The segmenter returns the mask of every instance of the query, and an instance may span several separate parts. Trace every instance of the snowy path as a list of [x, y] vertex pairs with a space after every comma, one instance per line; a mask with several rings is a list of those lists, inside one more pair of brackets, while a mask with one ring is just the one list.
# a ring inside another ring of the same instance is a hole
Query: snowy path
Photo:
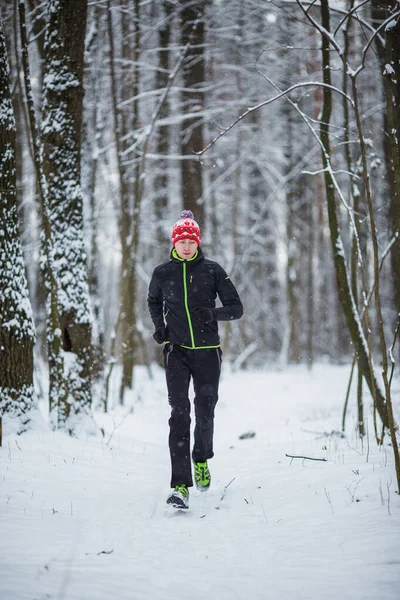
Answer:
[[[191, 491], [190, 511], [175, 511], [165, 505], [169, 482], [169, 458], [167, 450], [167, 407], [161, 370], [153, 383], [141, 377], [134, 413], [127, 416], [128, 407], [116, 410], [113, 416], [95, 415], [106, 432], [104, 439], [73, 440], [62, 434], [37, 431], [21, 437], [5, 436], [0, 453], [0, 534], [0, 600], [168, 600], [182, 597], [191, 600], [334, 600], [398, 600], [400, 587], [400, 499], [397, 494], [391, 448], [378, 449], [373, 441], [363, 449], [353, 433], [354, 418], [350, 413], [348, 439], [316, 434], [339, 428], [348, 372], [346, 368], [319, 366], [311, 373], [299, 367], [284, 372], [224, 374], [216, 421], [215, 457], [210, 463], [214, 483], [207, 494]], [[291, 461], [285, 453], [327, 458], [327, 462]], [[239, 435], [250, 430], [257, 432], [253, 439], [239, 440]]]

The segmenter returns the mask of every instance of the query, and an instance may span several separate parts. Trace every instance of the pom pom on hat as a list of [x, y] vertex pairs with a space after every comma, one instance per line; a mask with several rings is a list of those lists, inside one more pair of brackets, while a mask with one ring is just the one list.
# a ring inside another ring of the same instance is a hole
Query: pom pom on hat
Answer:
[[179, 219], [174, 225], [172, 230], [171, 239], [173, 247], [178, 241], [186, 239], [193, 240], [200, 246], [201, 240], [201, 234], [200, 229], [198, 224], [194, 218], [194, 214], [189, 210], [183, 210], [180, 215]]
[[193, 212], [189, 210], [183, 210], [180, 215], [179, 220], [184, 219], [195, 219], [194, 216]]

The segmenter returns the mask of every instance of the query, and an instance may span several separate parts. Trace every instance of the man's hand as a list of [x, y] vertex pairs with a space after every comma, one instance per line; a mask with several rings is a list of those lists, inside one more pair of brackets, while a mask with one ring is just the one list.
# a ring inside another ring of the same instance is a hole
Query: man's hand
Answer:
[[166, 340], [166, 330], [165, 326], [161, 326], [156, 328], [155, 332], [153, 334], [153, 339], [158, 343], [156, 344], [161, 344], [165, 342]]
[[199, 322], [206, 323], [210, 322], [214, 320], [214, 314], [212, 309], [205, 307], [198, 307], [193, 310], [193, 311], [196, 318]]

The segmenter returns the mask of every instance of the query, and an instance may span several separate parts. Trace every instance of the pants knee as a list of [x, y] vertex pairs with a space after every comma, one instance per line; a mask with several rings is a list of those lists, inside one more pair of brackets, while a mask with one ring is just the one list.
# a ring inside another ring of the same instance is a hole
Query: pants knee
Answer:
[[169, 421], [169, 425], [172, 427], [190, 427], [191, 420], [190, 415], [190, 408], [171, 407], [171, 415]]

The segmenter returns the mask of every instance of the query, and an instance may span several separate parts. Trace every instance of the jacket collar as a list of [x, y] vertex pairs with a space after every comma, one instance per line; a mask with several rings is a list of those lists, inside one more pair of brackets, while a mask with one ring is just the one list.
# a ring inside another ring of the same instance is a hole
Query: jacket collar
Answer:
[[172, 248], [170, 255], [170, 259], [174, 262], [181, 263], [194, 264], [198, 262], [203, 259], [204, 259], [204, 255], [202, 251], [201, 247], [198, 247], [196, 252], [193, 258], [186, 260], [188, 259], [183, 259], [179, 257], [175, 249], [176, 248]]

